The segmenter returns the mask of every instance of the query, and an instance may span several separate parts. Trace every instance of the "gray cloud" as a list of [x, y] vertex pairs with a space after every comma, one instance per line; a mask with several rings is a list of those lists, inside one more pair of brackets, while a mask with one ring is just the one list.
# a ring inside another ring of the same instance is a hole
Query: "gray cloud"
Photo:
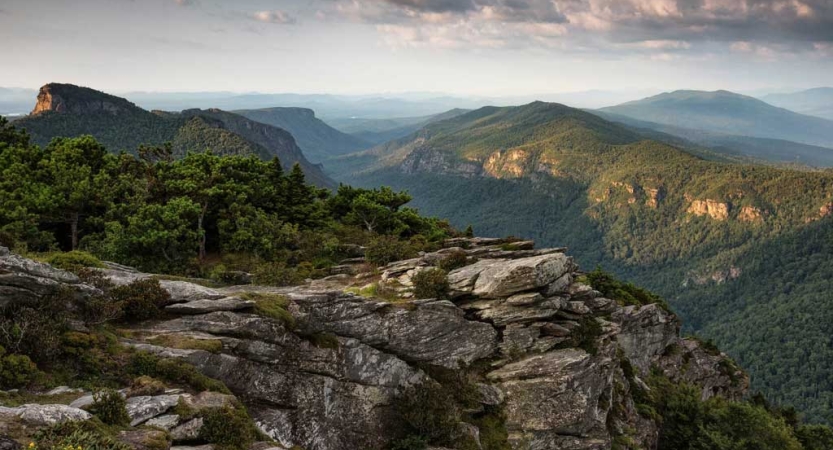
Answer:
[[196, 0], [174, 0], [174, 1], [177, 5], [185, 7], [192, 6], [196, 4]]
[[338, 13], [358, 20], [377, 24], [390, 43], [399, 42], [405, 45], [427, 45], [462, 46], [482, 44], [487, 47], [540, 45], [554, 47], [563, 46], [567, 40], [574, 45], [592, 48], [605, 45], [620, 44], [656, 51], [691, 51], [696, 43], [751, 43], [768, 48], [772, 51], [811, 51], [821, 44], [833, 42], [833, 1], [829, 0], [332, 0]]

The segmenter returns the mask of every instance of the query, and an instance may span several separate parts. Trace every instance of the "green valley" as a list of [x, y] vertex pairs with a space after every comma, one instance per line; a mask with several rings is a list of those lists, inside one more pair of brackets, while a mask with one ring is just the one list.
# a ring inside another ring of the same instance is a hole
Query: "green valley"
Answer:
[[471, 223], [478, 234], [525, 236], [550, 245], [567, 245], [585, 267], [602, 266], [661, 293], [682, 316], [689, 330], [715, 340], [751, 372], [752, 385], [783, 404], [792, 404], [816, 421], [833, 422], [829, 399], [833, 389], [825, 374], [833, 367], [833, 352], [826, 345], [829, 281], [833, 272], [828, 256], [833, 174], [704, 160], [671, 145], [646, 140], [634, 132], [588, 113], [560, 105], [539, 103], [509, 108], [486, 108], [428, 126], [407, 138], [341, 159], [337, 178], [360, 186], [388, 185], [411, 192], [421, 210], [446, 217], [459, 228]]

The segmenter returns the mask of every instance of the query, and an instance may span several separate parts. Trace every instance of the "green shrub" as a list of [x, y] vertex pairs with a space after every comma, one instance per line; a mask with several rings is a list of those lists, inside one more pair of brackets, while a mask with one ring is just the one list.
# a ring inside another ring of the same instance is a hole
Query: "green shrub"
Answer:
[[23, 387], [28, 385], [35, 381], [41, 374], [36, 365], [28, 356], [12, 354], [7, 355], [4, 347], [0, 346], [0, 389], [10, 389]]
[[438, 268], [431, 268], [419, 272], [413, 276], [412, 280], [414, 287], [414, 297], [418, 299], [430, 299], [428, 298], [441, 299], [447, 297], [449, 286], [446, 271]]
[[407, 432], [405, 436], [418, 436], [433, 445], [451, 445], [454, 439], [460, 419], [460, 412], [451, 394], [438, 383], [431, 381], [409, 388], [396, 400], [395, 409]]
[[128, 396], [132, 397], [135, 396], [150, 396], [163, 394], [166, 388], [164, 383], [150, 376], [139, 376], [134, 379], [130, 387]]
[[137, 322], [159, 317], [163, 308], [170, 303], [170, 296], [166, 290], [161, 287], [159, 280], [153, 279], [144, 279], [135, 281], [127, 285], [117, 287], [112, 289], [109, 294], [113, 302], [119, 303], [122, 305], [124, 313], [123, 319], [128, 322]]
[[368, 245], [365, 251], [365, 257], [369, 263], [379, 266], [383, 266], [392, 262], [405, 259], [414, 256], [414, 251], [408, 243], [404, 242], [393, 236], [382, 235], [375, 238]]
[[204, 350], [213, 353], [219, 353], [223, 347], [222, 341], [218, 339], [201, 339], [175, 334], [160, 335], [146, 341], [151, 344], [170, 348], [183, 349]]
[[256, 266], [252, 274], [252, 282], [259, 285], [280, 286], [291, 286], [303, 282], [304, 278], [296, 268], [287, 266], [285, 262], [265, 262]]
[[86, 409], [91, 413], [98, 417], [104, 423], [110, 425], [124, 426], [129, 425], [130, 419], [126, 410], [126, 402], [120, 393], [114, 390], [108, 389], [94, 394], [94, 402]]
[[216, 446], [219, 450], [248, 450], [249, 446], [255, 441], [259, 434], [252, 420], [243, 408], [224, 407], [207, 409], [199, 412], [203, 419], [203, 425], [199, 433], [199, 438]]
[[337, 336], [331, 333], [315, 333], [306, 337], [313, 345], [319, 348], [336, 349], [339, 347], [339, 342]]
[[801, 443], [804, 450], [828, 450], [833, 449], [833, 430], [829, 427], [821, 425], [802, 425], [796, 431], [796, 436]]
[[79, 447], [83, 450], [133, 450], [131, 446], [119, 441], [113, 436], [111, 431], [99, 421], [95, 420], [76, 422], [66, 422], [42, 429], [35, 434], [33, 450], [51, 450], [78, 449]]
[[295, 319], [286, 309], [290, 301], [283, 295], [269, 293], [247, 292], [239, 296], [244, 299], [256, 301], [254, 312], [259, 315], [277, 320], [283, 323], [286, 328], [292, 330], [296, 327]]
[[459, 250], [455, 250], [450, 253], [442, 259], [441, 259], [437, 265], [439, 268], [449, 272], [458, 268], [466, 266], [468, 261], [467, 255], [465, 251]]
[[601, 335], [603, 331], [600, 322], [593, 317], [584, 317], [579, 322], [579, 326], [572, 330], [570, 335], [569, 346], [580, 348], [584, 350], [591, 355], [595, 355], [598, 351], [596, 339]]
[[80, 268], [103, 268], [104, 266], [100, 260], [96, 256], [83, 251], [75, 250], [69, 252], [61, 253], [57, 253], [48, 257], [46, 260], [47, 263], [59, 269], [70, 270], [74, 271]]
[[626, 283], [618, 280], [611, 274], [604, 271], [598, 266], [594, 271], [587, 273], [585, 276], [588, 283], [592, 288], [602, 293], [602, 296], [615, 300], [622, 306], [632, 305], [641, 306], [639, 305], [657, 304], [665, 310], [671, 311], [666, 301], [657, 295], [645, 289], [636, 286], [631, 283]]

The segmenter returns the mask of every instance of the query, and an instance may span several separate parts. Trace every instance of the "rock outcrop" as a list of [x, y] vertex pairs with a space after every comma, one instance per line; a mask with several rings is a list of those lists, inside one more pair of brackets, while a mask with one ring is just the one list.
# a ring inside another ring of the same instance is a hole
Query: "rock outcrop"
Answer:
[[73, 85], [52, 83], [42, 86], [39, 91], [36, 104], [31, 114], [35, 115], [47, 112], [83, 114], [103, 113], [115, 115], [137, 107], [124, 99], [107, 95]]
[[[563, 249], [535, 249], [530, 241], [473, 238], [448, 240], [445, 249], [388, 265], [374, 282], [399, 294], [397, 300], [362, 297], [348, 288], [368, 283], [367, 275], [341, 275], [306, 285], [287, 288], [248, 286], [208, 289], [183, 281], [161, 283], [175, 300], [167, 319], [134, 326], [123, 343], [160, 356], [185, 360], [206, 375], [222, 381], [245, 404], [261, 430], [283, 448], [298, 447], [317, 450], [383, 449], [401, 433], [395, 404], [406, 390], [436, 381], [435, 370], [464, 371], [478, 393], [480, 408], [500, 408], [512, 449], [610, 449], [614, 439], [624, 435], [644, 450], [657, 448], [658, 425], [654, 418], [641, 416], [631, 391], [648, 389], [643, 379], [657, 369], [673, 381], [683, 381], [701, 387], [703, 399], [716, 395], [738, 399], [749, 384], [744, 374], [725, 356], [693, 340], [680, 338], [678, 318], [658, 305], [623, 306], [584, 283], [576, 265]], [[172, 410], [181, 401], [195, 409], [220, 406], [234, 399], [220, 394], [166, 394], [127, 398], [132, 424], [152, 426], [167, 431], [176, 441], [192, 442], [203, 423], [181, 418]], [[0, 277], [0, 289], [20, 289], [21, 281], [37, 275], [44, 285], [81, 286], [74, 276], [6, 254], [0, 260], [5, 274]], [[450, 255], [463, 252], [465, 265], [449, 272], [450, 299], [412, 299], [413, 274], [441, 264]], [[209, 339], [223, 343], [220, 351], [159, 346], [157, 336]], [[258, 314], [254, 298], [280, 299], [292, 321]], [[112, 268], [102, 272], [116, 284], [144, 278], [147, 274]], [[462, 422], [459, 427], [472, 437], [481, 434], [476, 426]], [[125, 441], [142, 441], [146, 436], [138, 434], [125, 435]], [[0, 414], [22, 414], [5, 408]]]
[[729, 204], [710, 199], [706, 199], [704, 200], [693, 200], [686, 212], [699, 216], [707, 215], [715, 220], [722, 221], [728, 219], [729, 213]]

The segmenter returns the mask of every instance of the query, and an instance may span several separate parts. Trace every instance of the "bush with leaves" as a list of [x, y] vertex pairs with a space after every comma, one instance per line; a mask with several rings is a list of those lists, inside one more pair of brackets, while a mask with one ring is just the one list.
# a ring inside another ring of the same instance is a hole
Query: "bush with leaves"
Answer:
[[454, 250], [446, 255], [438, 262], [437, 267], [444, 270], [448, 272], [466, 266], [468, 262], [468, 258], [466, 252], [462, 250]]
[[58, 253], [52, 255], [46, 259], [47, 263], [57, 268], [67, 270], [76, 270], [79, 268], [100, 268], [104, 267], [101, 261], [95, 256], [86, 252], [78, 250], [73, 250], [73, 251]]
[[67, 449], [76, 450], [80, 448], [84, 450], [134, 450], [131, 446], [119, 441], [110, 429], [97, 420], [61, 423], [39, 430], [35, 435], [33, 444], [29, 446], [31, 450], [62, 450]]
[[158, 317], [165, 306], [170, 303], [170, 295], [166, 290], [162, 288], [158, 280], [154, 279], [144, 279], [132, 282], [127, 285], [117, 287], [112, 289], [109, 294], [113, 302], [119, 303], [123, 306], [124, 315], [123, 319], [128, 322], [136, 322], [151, 319]]
[[10, 389], [23, 387], [28, 385], [35, 381], [41, 374], [36, 365], [27, 355], [6, 354], [6, 349], [0, 345], [0, 389]]
[[256, 440], [259, 434], [257, 429], [248, 413], [241, 407], [226, 406], [221, 408], [212, 408], [199, 412], [204, 422], [199, 433], [199, 438], [204, 441], [213, 444], [220, 450], [248, 450], [249, 446]]
[[449, 284], [446, 271], [438, 268], [428, 268], [417, 273], [411, 278], [414, 286], [414, 297], [418, 299], [441, 299], [446, 298], [448, 294]]
[[112, 389], [109, 389], [97, 392], [93, 396], [94, 402], [86, 408], [88, 411], [97, 417], [106, 424], [110, 425], [125, 426], [130, 423], [130, 418], [126, 410], [126, 401], [122, 394]]
[[365, 256], [368, 262], [377, 266], [383, 266], [392, 262], [409, 258], [415, 255], [413, 250], [407, 242], [404, 242], [393, 236], [382, 235], [373, 239], [368, 245], [365, 251]]

